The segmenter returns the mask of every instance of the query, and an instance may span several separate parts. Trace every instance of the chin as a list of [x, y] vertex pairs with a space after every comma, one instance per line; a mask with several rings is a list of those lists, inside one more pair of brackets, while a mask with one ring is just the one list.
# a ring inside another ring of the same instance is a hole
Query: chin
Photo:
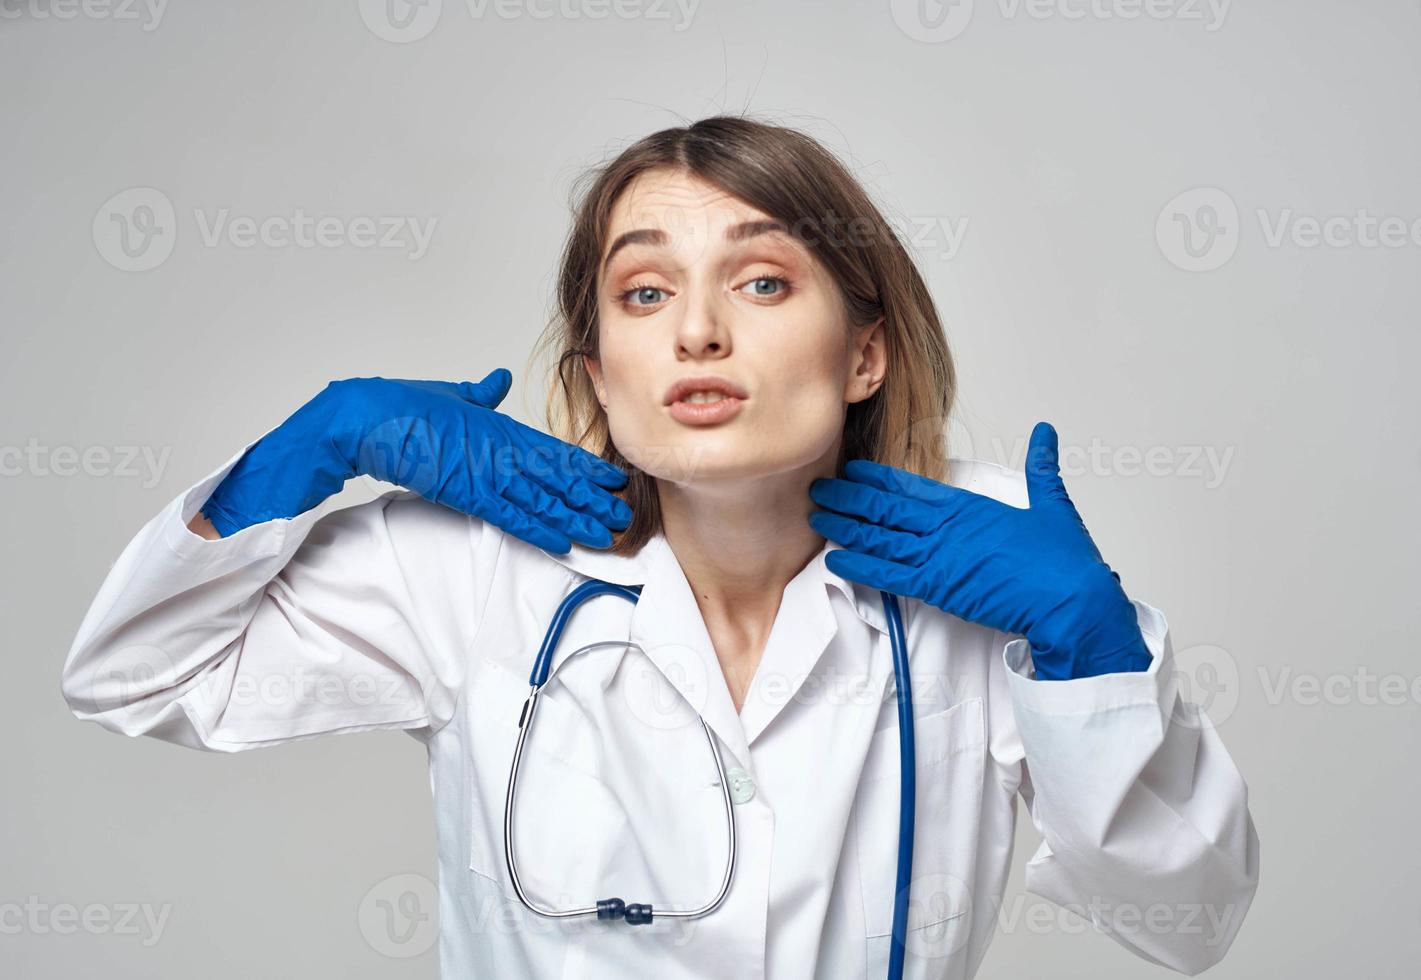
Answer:
[[[707, 451], [698, 457], [692, 448], [679, 455], [673, 454], [661, 460], [659, 466], [644, 470], [654, 477], [681, 486], [699, 486], [710, 488], [720, 485], [745, 484], [768, 479], [812, 465], [813, 457], [782, 457], [778, 451], [772, 455], [746, 453], [743, 449], [733, 453], [717, 454]], [[773, 447], [779, 451], [785, 447]]]
[[647, 452], [641, 462], [633, 461], [637, 468], [658, 480], [663, 480], [680, 485], [690, 485], [756, 476], [761, 471], [747, 460], [708, 452], [701, 447], [677, 445], [660, 452]]
[[655, 427], [653, 431], [641, 430], [622, 439], [613, 427], [613, 442], [625, 458], [638, 469], [654, 478], [683, 486], [770, 478], [777, 474], [813, 466], [834, 443], [834, 432], [827, 432], [801, 445], [787, 445], [784, 437], [787, 432], [803, 431], [788, 423], [768, 433], [742, 423], [742, 418], [725, 425], [701, 428], [677, 425], [671, 429]]

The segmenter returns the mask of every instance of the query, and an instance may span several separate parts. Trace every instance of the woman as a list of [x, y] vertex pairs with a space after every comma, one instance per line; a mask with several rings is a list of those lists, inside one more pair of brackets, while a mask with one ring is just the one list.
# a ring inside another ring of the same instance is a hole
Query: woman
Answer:
[[[169, 504], [124, 550], [84, 621], [65, 667], [62, 690], [75, 713], [114, 730], [230, 752], [337, 732], [399, 727], [427, 743], [437, 816], [442, 966], [445, 976], [879, 977], [890, 957], [898, 836], [899, 750], [886, 590], [902, 597], [915, 707], [916, 826], [906, 947], [908, 976], [971, 977], [991, 941], [1011, 856], [1018, 793], [1045, 841], [1027, 866], [1027, 888], [1088, 917], [1139, 957], [1194, 974], [1227, 950], [1257, 887], [1257, 842], [1242, 780], [1214, 730], [1178, 695], [1165, 620], [1154, 608], [1128, 600], [1065, 495], [1050, 426], [1036, 427], [1025, 476], [986, 463], [944, 462], [932, 451], [955, 388], [951, 360], [930, 298], [909, 257], [862, 189], [830, 154], [800, 132], [723, 116], [650, 135], [591, 176], [562, 261], [559, 317], [544, 340], [558, 363], [549, 408], [558, 440], [496, 412], [510, 379], [498, 370], [479, 384], [358, 379], [337, 382]], [[739, 846], [725, 900], [705, 918], [627, 923], [545, 918], [525, 910], [504, 855], [504, 802], [531, 662], [563, 598], [590, 579], [641, 589], [636, 603], [606, 595], [579, 607], [557, 646], [563, 665], [543, 696], [521, 762], [513, 835], [524, 898], [555, 910], [616, 896], [662, 910], [695, 908], [714, 899], [728, 865], [727, 811]], [[359, 473], [406, 487], [318, 518], [314, 507]], [[724, 761], [725, 786], [708, 751], [707, 732]]]

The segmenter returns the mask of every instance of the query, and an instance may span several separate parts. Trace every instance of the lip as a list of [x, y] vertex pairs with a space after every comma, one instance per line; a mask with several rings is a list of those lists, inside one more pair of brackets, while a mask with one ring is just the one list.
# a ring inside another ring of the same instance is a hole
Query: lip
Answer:
[[664, 397], [664, 405], [670, 406], [691, 393], [698, 391], [709, 391], [718, 392], [732, 398], [743, 400], [748, 398], [748, 394], [743, 387], [727, 378], [717, 375], [697, 375], [679, 379], [669, 387]]
[[[673, 418], [685, 424], [698, 426], [718, 424], [732, 418], [740, 412], [748, 394], [743, 387], [727, 378], [715, 375], [700, 375], [680, 379], [669, 388], [663, 400]], [[716, 402], [693, 404], [680, 400], [695, 391], [717, 392], [725, 396]]]

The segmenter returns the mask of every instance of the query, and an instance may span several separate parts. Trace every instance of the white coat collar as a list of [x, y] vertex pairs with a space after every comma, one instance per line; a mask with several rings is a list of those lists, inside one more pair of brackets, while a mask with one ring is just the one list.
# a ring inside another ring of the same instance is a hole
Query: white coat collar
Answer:
[[[616, 555], [574, 544], [567, 555], [547, 555], [576, 574], [622, 585], [642, 585], [642, 593], [631, 618], [630, 637], [640, 644], [665, 677], [700, 714], [742, 766], [750, 767], [749, 746], [793, 698], [839, 628], [831, 603], [830, 590], [839, 591], [862, 621], [886, 636], [887, 626], [878, 591], [848, 580], [828, 570], [823, 555], [835, 545], [829, 541], [789, 583], [742, 712], [736, 712], [698, 606], [681, 566], [662, 533], [655, 534], [636, 555]], [[875, 691], [881, 691], [888, 667], [887, 657], [871, 659], [870, 682]]]
[[[680, 565], [663, 534], [657, 531], [636, 555], [619, 555], [600, 550], [587, 548], [575, 543], [567, 555], [548, 554], [554, 561], [581, 575], [621, 585], [646, 585], [654, 579], [657, 570], [668, 572], [675, 570], [684, 578]], [[823, 561], [828, 551], [839, 546], [827, 539], [821, 548], [799, 574], [822, 582], [840, 592], [864, 622], [886, 635], [887, 627], [878, 591], [847, 579], [831, 571]]]

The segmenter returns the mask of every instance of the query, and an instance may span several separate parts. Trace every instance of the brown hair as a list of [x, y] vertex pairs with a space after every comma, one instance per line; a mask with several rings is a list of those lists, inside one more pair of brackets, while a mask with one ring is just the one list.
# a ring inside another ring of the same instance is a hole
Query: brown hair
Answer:
[[871, 397], [848, 406], [837, 472], [848, 458], [865, 457], [937, 480], [945, 479], [946, 459], [939, 445], [956, 389], [951, 355], [930, 294], [907, 251], [859, 183], [824, 146], [799, 131], [742, 117], [716, 116], [646, 136], [606, 164], [582, 175], [574, 189], [575, 218], [562, 256], [557, 287], [558, 311], [534, 350], [555, 361], [545, 406], [551, 434], [584, 448], [629, 472], [629, 484], [620, 493], [635, 514], [629, 528], [617, 534], [612, 553], [635, 554], [661, 527], [655, 479], [628, 463], [612, 442], [608, 422], [583, 361], [583, 354], [598, 359], [598, 273], [613, 207], [624, 190], [640, 175], [663, 168], [693, 175], [786, 224], [837, 283], [849, 323], [858, 328], [883, 317], [888, 366], [881, 386]]

